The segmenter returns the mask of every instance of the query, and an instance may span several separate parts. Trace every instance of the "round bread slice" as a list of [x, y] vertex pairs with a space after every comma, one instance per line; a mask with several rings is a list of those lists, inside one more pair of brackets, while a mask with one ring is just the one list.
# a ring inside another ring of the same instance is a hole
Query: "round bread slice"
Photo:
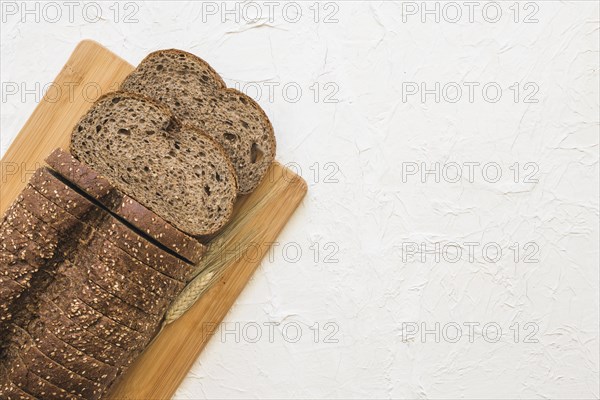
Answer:
[[239, 185], [239, 194], [251, 193], [263, 179], [275, 157], [276, 143], [273, 127], [264, 111], [253, 99], [241, 92], [227, 87], [220, 76], [205, 61], [194, 55], [180, 50], [171, 49], [158, 51], [149, 54], [125, 80], [119, 88], [124, 91], [138, 93], [151, 97], [168, 106], [178, 119], [187, 124], [198, 127], [211, 136], [225, 148], [235, 167]]
[[79, 160], [87, 164], [109, 180], [120, 190], [133, 198], [181, 230], [195, 236], [214, 233], [224, 226], [232, 214], [234, 202], [237, 196], [237, 185], [233, 166], [221, 146], [210, 137], [193, 127], [181, 125], [167, 108], [143, 96], [120, 92], [114, 92], [101, 97], [78, 123], [73, 132], [71, 142], [71, 152]]

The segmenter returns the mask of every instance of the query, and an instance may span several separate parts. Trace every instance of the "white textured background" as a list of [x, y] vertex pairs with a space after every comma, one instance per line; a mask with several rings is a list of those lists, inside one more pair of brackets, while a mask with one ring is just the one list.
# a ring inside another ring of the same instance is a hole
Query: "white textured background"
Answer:
[[[502, 3], [502, 17], [493, 24], [494, 9], [479, 1], [470, 22], [467, 6], [458, 1], [463, 14], [460, 22], [435, 21], [435, 15], [409, 15], [413, 4], [388, 2], [301, 2], [301, 16], [293, 5], [259, 3], [261, 19], [252, 21], [257, 9], [249, 5], [232, 14], [225, 13], [234, 3], [136, 2], [126, 6], [102, 1], [102, 18], [93, 22], [94, 8], [88, 8], [87, 22], [79, 2], [70, 20], [67, 5], [58, 2], [62, 15], [40, 7], [40, 17], [7, 13], [7, 3], [23, 8], [21, 3], [4, 2], [0, 46], [2, 91], [1, 136], [3, 153], [36, 106], [36, 88], [52, 81], [80, 39], [92, 38], [134, 64], [155, 49], [178, 47], [207, 59], [230, 85], [245, 85], [268, 113], [277, 132], [279, 160], [298, 169], [309, 183], [309, 195], [279, 239], [280, 245], [263, 263], [178, 392], [177, 398], [599, 398], [599, 381], [599, 7], [597, 1]], [[452, 182], [454, 170], [446, 169], [446, 178], [402, 176], [402, 171], [415, 165], [450, 167], [455, 163], [497, 163], [503, 174], [497, 183], [476, 167], [474, 178]], [[466, 88], [458, 102], [450, 103], [451, 91], [437, 103], [433, 97], [402, 96], [408, 82], [424, 83], [430, 88], [456, 82]], [[473, 260], [464, 251], [458, 263], [436, 258], [435, 244], [476, 242]], [[496, 82], [502, 89], [502, 98], [494, 104], [482, 97], [481, 86]], [[481, 255], [484, 244], [500, 245], [503, 257], [494, 262]], [[433, 332], [438, 322], [442, 336], [436, 341], [435, 334], [409, 336], [408, 328], [422, 325]], [[425, 256], [408, 257], [404, 243], [425, 243]], [[493, 344], [494, 331], [481, 332], [485, 323], [494, 323], [502, 329], [502, 338]], [[471, 103], [464, 81], [479, 83]], [[480, 323], [471, 341], [465, 322]], [[452, 344], [456, 323], [463, 328], [462, 337]], [[437, 3], [450, 20], [456, 11]], [[535, 102], [525, 102], [524, 96], [536, 89]], [[513, 99], [515, 81], [521, 88], [519, 99]], [[513, 163], [519, 163], [520, 174], [515, 183]], [[527, 264], [524, 256], [533, 249], [538, 251]], [[523, 23], [530, 12], [538, 22]], [[256, 326], [261, 326], [262, 336], [255, 341]], [[6, 93], [17, 82], [19, 93]], [[269, 338], [269, 323], [278, 324]], [[136, 22], [125, 23], [128, 12]], [[294, 103], [298, 86], [303, 93]], [[293, 340], [299, 325], [302, 336]], [[530, 171], [537, 183], [525, 178]]]

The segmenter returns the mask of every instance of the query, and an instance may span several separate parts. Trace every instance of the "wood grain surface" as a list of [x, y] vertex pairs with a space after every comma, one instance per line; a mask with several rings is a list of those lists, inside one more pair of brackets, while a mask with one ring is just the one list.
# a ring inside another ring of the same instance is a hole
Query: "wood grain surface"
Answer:
[[[230, 254], [222, 258], [224, 273], [216, 285], [201, 297], [188, 312], [171, 324], [167, 325], [141, 356], [113, 388], [108, 399], [164, 399], [171, 398], [186, 375], [269, 249], [268, 243], [273, 243], [307, 192], [306, 182], [277, 162], [272, 165], [267, 177], [253, 193], [238, 200], [232, 222], [214, 241], [219, 246], [211, 246], [208, 256], [219, 260], [219, 254]], [[68, 148], [71, 129], [99, 95], [114, 90], [134, 67], [94, 41], [83, 41], [77, 47], [32, 115], [2, 158], [2, 171], [0, 183], [0, 213], [4, 212], [23, 188], [36, 168], [42, 165], [45, 157], [56, 147]], [[253, 257], [245, 257], [247, 245], [252, 245]]]

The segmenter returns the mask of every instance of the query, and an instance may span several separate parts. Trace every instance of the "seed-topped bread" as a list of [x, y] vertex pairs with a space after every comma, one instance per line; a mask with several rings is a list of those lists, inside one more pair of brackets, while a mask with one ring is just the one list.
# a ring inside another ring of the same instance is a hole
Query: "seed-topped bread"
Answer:
[[[69, 240], [69, 230], [60, 229], [66, 227], [77, 228], [76, 224], [89, 226], [77, 230], [86, 233], [85, 245], [77, 251], [78, 255], [87, 256], [85, 263], [79, 262], [82, 271], [87, 273], [90, 279], [116, 296], [153, 314], [163, 314], [175, 295], [175, 290], [165, 291], [155, 285], [155, 281], [157, 273], [145, 267], [145, 275], [137, 274], [138, 279], [131, 279], [131, 267], [135, 268], [138, 263], [120, 249], [106, 244], [105, 238], [96, 232], [84, 221], [79, 221], [68, 213], [40, 213], [40, 208], [48, 211], [49, 207], [42, 207], [50, 202], [39, 193], [34, 203], [33, 198], [30, 186], [16, 204], [20, 215], [27, 215], [31, 226], [41, 226], [42, 237], [34, 237], [30, 239], [56, 247], [61, 240]], [[87, 272], [83, 265], [88, 265]], [[39, 213], [39, 217], [32, 213]], [[108, 247], [110, 251], [104, 252]]]
[[138, 93], [151, 97], [167, 105], [178, 119], [201, 129], [220, 143], [226, 150], [234, 164], [238, 180], [240, 194], [250, 193], [256, 188], [265, 175], [275, 156], [276, 144], [273, 128], [266, 114], [253, 99], [235, 89], [227, 88], [223, 80], [205, 61], [194, 55], [183, 51], [172, 49], [153, 52], [147, 56], [125, 80], [119, 88], [124, 91]]
[[[134, 306], [130, 305], [103, 289], [88, 278], [87, 274], [81, 272], [81, 268], [87, 268], [87, 265], [74, 265], [69, 262], [66, 262], [55, 270], [56, 280], [64, 287], [68, 288], [76, 294], [79, 299], [103, 315], [136, 332], [141, 336], [153, 336], [159, 327], [162, 316], [156, 316], [146, 313]], [[68, 295], [69, 291], [64, 292]]]
[[3, 399], [14, 400], [36, 400], [35, 397], [25, 392], [12, 382], [8, 375], [7, 369], [0, 364], [0, 394], [4, 395]]
[[197, 240], [179, 230], [129, 196], [119, 190], [107, 179], [99, 174], [89, 166], [79, 161], [68, 152], [57, 147], [46, 159], [47, 164], [66, 179], [106, 207], [112, 212], [121, 217], [168, 248], [179, 254], [194, 263], [199, 263], [207, 248]]
[[30, 334], [14, 324], [9, 346], [17, 350], [28, 369], [57, 387], [61, 388], [70, 393], [82, 396], [88, 399], [97, 399], [104, 390], [107, 384], [95, 382], [65, 367], [49, 358], [43, 353], [39, 349]]
[[140, 95], [118, 92], [103, 95], [79, 122], [74, 129], [71, 140], [71, 152], [76, 158], [107, 178], [115, 187], [138, 201], [176, 227], [191, 235], [207, 235], [215, 232], [225, 225], [231, 215], [237, 194], [237, 186], [234, 169], [223, 148], [210, 137], [193, 127], [181, 125], [166, 107]]
[[77, 349], [66, 342], [61, 340], [49, 330], [44, 322], [34, 315], [26, 315], [20, 314], [19, 318], [15, 318], [12, 323], [28, 333], [36, 344], [36, 347], [49, 358], [69, 369], [95, 382], [106, 384], [116, 378], [117, 374], [117, 368], [94, 358]]
[[28, 369], [25, 363], [21, 357], [18, 351], [14, 349], [11, 349], [5, 353], [4, 363], [5, 367], [0, 366], [0, 374], [2, 369], [6, 370], [6, 375], [11, 382], [22, 391], [36, 399], [52, 400], [71, 399], [78, 399], [78, 397], [69, 393], [63, 389], [57, 387]]
[[47, 297], [41, 296], [33, 301], [29, 301], [19, 312], [15, 318], [16, 323], [25, 324], [42, 324], [52, 334], [61, 340], [93, 358], [116, 368], [128, 364], [131, 360], [131, 349], [125, 349], [120, 345], [116, 345], [106, 340], [112, 336], [108, 331], [95, 329], [93, 325], [72, 313], [69, 305], [63, 303], [60, 307]]
[[77, 324], [95, 335], [103, 338], [107, 341], [130, 352], [142, 349], [151, 339], [155, 332], [149, 332], [154, 328], [158, 331], [158, 326], [149, 322], [138, 321], [136, 326], [145, 329], [147, 333], [142, 333], [122, 323], [110, 315], [96, 309], [93, 303], [94, 297], [89, 294], [90, 290], [80, 291], [81, 284], [61, 274], [52, 280], [45, 290], [39, 292], [39, 298], [55, 305], [70, 319]]
[[60, 180], [53, 172], [46, 168], [39, 168], [28, 183], [45, 198], [55, 205], [53, 212], [58, 213], [67, 213], [80, 220], [88, 223], [95, 228], [95, 234], [104, 235], [121, 248], [139, 260], [171, 277], [185, 282], [193, 271], [194, 266], [184, 259], [155, 243], [137, 233], [123, 222], [99, 207], [89, 199], [82, 195]]
[[[53, 253], [45, 250], [14, 227], [7, 217], [0, 224], [0, 339], [4, 328], [2, 321], [6, 321], [10, 319], [11, 315], [10, 309], [13, 304], [29, 286], [33, 274], [53, 256]], [[9, 215], [18, 208], [13, 206], [9, 211]]]

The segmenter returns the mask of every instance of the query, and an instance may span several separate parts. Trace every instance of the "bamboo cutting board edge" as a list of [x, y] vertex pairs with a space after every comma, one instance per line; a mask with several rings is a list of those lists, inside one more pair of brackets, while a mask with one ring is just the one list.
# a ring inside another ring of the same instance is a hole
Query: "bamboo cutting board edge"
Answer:
[[[252, 260], [242, 257], [224, 260], [222, 267], [225, 272], [220, 280], [206, 293], [179, 319], [166, 327], [119, 381], [108, 395], [109, 399], [158, 399], [171, 398], [214, 332], [205, 326], [217, 326], [223, 319], [268, 251], [268, 246], [262, 246], [260, 257]], [[75, 96], [62, 96], [51, 102], [44, 98], [36, 108], [1, 159], [2, 171], [0, 183], [0, 214], [4, 212], [24, 187], [29, 177], [37, 167], [43, 165], [45, 157], [56, 147], [68, 148], [71, 129], [93, 102], [75, 91]], [[223, 232], [215, 238], [215, 242], [224, 243], [222, 251], [226, 251], [237, 243], [273, 243], [307, 193], [306, 181], [275, 161], [271, 167], [267, 176], [255, 192], [238, 201], [233, 220]], [[55, 85], [82, 87], [91, 84], [98, 86], [104, 93], [114, 90], [134, 67], [93, 40], [84, 40], [78, 44], [71, 56], [54, 81]]]

